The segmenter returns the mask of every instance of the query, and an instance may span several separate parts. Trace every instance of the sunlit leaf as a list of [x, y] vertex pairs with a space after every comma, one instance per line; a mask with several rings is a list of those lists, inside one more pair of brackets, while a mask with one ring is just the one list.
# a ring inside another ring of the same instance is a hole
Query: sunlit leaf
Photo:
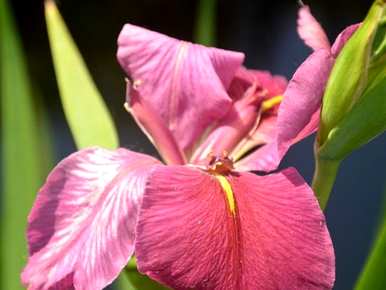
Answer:
[[44, 119], [43, 109], [38, 107], [38, 103], [31, 93], [31, 86], [19, 37], [9, 8], [6, 0], [0, 0], [0, 68], [1, 122], [1, 134], [2, 150], [1, 154], [2, 166], [1, 217], [1, 254], [0, 289], [24, 289], [20, 282], [20, 273], [26, 261], [27, 255], [27, 244], [25, 238], [25, 232], [28, 214], [38, 188], [41, 185], [51, 163], [50, 144], [43, 143], [47, 138], [46, 123], [42, 123]]
[[78, 149], [97, 145], [108, 148], [116, 148], [118, 145], [118, 140], [117, 133], [109, 112], [95, 84], [92, 79], [83, 59], [72, 38], [56, 6], [53, 1], [46, 1], [45, 9], [47, 26], [52, 55], [60, 94], [65, 114], [70, 127]]

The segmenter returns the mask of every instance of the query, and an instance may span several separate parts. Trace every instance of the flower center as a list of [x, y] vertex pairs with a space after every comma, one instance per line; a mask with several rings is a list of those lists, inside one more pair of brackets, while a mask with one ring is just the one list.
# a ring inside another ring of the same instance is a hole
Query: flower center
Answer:
[[229, 157], [227, 152], [223, 152], [222, 156], [214, 155], [211, 152], [208, 156], [209, 162], [207, 167], [207, 171], [212, 174], [216, 175], [217, 174], [222, 175], [226, 175], [230, 173], [234, 168], [233, 163], [233, 159]]
[[283, 96], [279, 95], [276, 96], [262, 102], [261, 107], [261, 112], [263, 113], [271, 109], [282, 102], [283, 98]]
[[208, 157], [209, 159], [209, 163], [207, 167], [207, 171], [215, 177], [219, 183], [224, 193], [228, 203], [229, 210], [233, 216], [236, 214], [236, 208], [235, 199], [232, 187], [230, 183], [225, 175], [227, 175], [234, 169], [233, 164], [233, 160], [228, 156], [227, 152], [223, 152], [222, 156], [217, 156], [210, 153]]

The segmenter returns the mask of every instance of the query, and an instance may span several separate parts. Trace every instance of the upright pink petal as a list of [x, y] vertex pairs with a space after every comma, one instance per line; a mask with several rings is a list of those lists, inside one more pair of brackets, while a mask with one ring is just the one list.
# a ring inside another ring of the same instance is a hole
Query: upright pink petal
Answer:
[[307, 45], [314, 50], [323, 49], [330, 49], [330, 44], [327, 36], [323, 29], [319, 23], [313, 16], [308, 6], [304, 5], [299, 9], [297, 23], [298, 24], [297, 29], [298, 33], [300, 37], [305, 43]]
[[147, 99], [159, 112], [166, 125], [172, 132], [184, 152], [190, 151], [208, 125], [225, 115], [231, 105], [231, 100], [226, 91], [236, 71], [243, 61], [244, 55], [240, 53], [202, 46], [174, 39], [167, 36], [132, 25], [126, 23], [118, 39], [118, 59], [121, 65], [138, 89], [140, 96]]
[[345, 44], [351, 37], [356, 30], [357, 30], [360, 25], [360, 23], [358, 24], [356, 24], [349, 26], [342, 31], [338, 36], [335, 41], [331, 49], [331, 51], [334, 57], [336, 58]]
[[185, 164], [186, 162], [184, 154], [181, 150], [170, 130], [168, 129], [156, 110], [148, 100], [139, 96], [138, 92], [129, 81], [127, 87], [127, 102], [125, 105], [127, 109], [133, 117], [138, 125], [146, 135], [156, 148], [166, 164]]
[[134, 233], [137, 220], [138, 208], [141, 201], [146, 178], [151, 167], [159, 162], [151, 157], [122, 149], [113, 151], [97, 148], [91, 148], [74, 153], [62, 161], [51, 173], [38, 195], [28, 220], [28, 240], [30, 252], [30, 257], [27, 265], [22, 274], [22, 280], [29, 290], [54, 289], [98, 290], [103, 288], [114, 280], [133, 254], [135, 237]]
[[331, 289], [334, 281], [334, 256], [332, 244], [326, 227], [324, 218], [313, 193], [293, 168], [279, 173], [261, 177], [250, 173], [232, 174], [225, 177], [233, 193], [234, 203], [232, 208], [223, 187], [216, 177], [197, 169], [179, 166], [157, 168], [149, 179], [149, 183], [144, 196], [137, 228], [136, 253], [138, 269], [154, 279], [176, 290], [196, 289], [201, 290], [268, 290], [285, 289], [312, 290]]
[[279, 108], [275, 140], [273, 142], [263, 146], [244, 159], [235, 164], [239, 170], [248, 171], [252, 170], [267, 171], [271, 171], [277, 168], [281, 160], [291, 145], [306, 137], [316, 131], [318, 127], [320, 106], [326, 83], [328, 79], [334, 60], [332, 56], [328, 50], [321, 49], [316, 51], [304, 61], [302, 65], [298, 68], [284, 93], [284, 98]]

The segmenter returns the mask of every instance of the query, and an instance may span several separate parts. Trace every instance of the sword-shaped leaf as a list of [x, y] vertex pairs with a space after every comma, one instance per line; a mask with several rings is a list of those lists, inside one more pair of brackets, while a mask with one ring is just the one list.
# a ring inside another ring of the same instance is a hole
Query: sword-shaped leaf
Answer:
[[115, 127], [110, 114], [95, 84], [92, 79], [83, 59], [66, 26], [56, 6], [53, 1], [46, 1], [45, 10], [48, 33], [56, 76], [64, 111], [78, 149], [96, 145], [112, 149], [118, 147], [118, 139]]

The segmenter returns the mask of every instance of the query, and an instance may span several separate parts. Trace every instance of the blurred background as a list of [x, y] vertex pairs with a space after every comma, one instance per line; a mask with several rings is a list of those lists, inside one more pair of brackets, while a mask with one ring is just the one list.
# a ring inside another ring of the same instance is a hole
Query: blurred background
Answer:
[[[124, 75], [116, 61], [116, 39], [124, 23], [128, 22], [161, 32], [180, 39], [189, 40], [193, 39], [198, 1], [188, 0], [144, 0], [140, 1], [126, 0], [95, 1], [91, 0], [58, 0], [58, 6], [112, 114], [119, 133], [121, 146], [138, 151], [156, 154], [151, 145], [123, 108], [125, 90]], [[377, 227], [378, 219], [383, 202], [386, 172], [386, 138], [385, 134], [351, 155], [342, 165], [326, 214], [336, 252], [337, 268], [336, 290], [351, 290], [365, 260]], [[250, 68], [264, 69], [290, 78], [298, 66], [311, 52], [298, 37], [296, 31], [296, 20], [298, 4], [295, 0], [241, 0], [237, 1], [217, 0], [216, 25], [217, 47], [241, 51], [246, 54], [246, 65]], [[43, 2], [35, 0], [11, 0], [10, 3], [21, 35], [23, 46], [27, 54], [28, 69], [32, 77], [34, 90], [42, 96], [44, 105], [48, 114], [47, 122], [50, 128], [55, 151], [54, 158], [58, 161], [76, 150], [70, 131], [66, 123], [61, 106], [52, 64], [44, 19]], [[311, 7], [312, 12], [322, 24], [332, 41], [343, 28], [364, 18], [372, 2], [363, 0], [353, 1], [348, 0], [314, 1], [303, 1]], [[313, 172], [313, 157], [312, 148], [314, 136], [293, 147], [283, 162], [282, 167], [295, 166], [310, 183]]]

